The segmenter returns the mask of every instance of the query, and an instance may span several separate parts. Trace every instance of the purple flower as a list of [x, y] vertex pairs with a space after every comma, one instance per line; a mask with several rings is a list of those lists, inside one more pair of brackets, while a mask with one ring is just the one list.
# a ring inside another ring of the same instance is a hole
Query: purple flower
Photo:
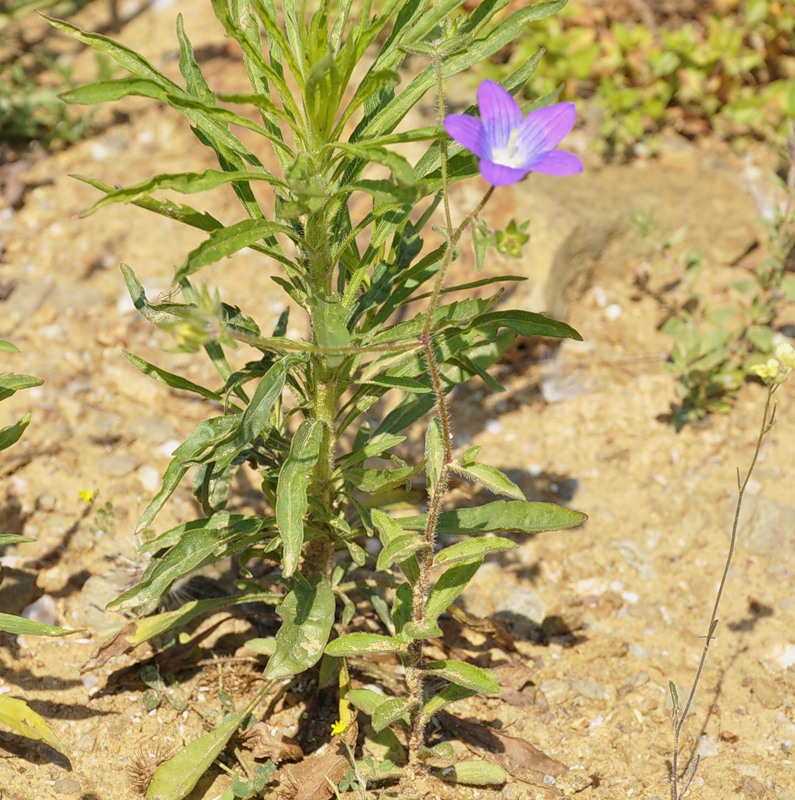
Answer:
[[478, 98], [481, 120], [465, 114], [450, 114], [444, 120], [445, 131], [457, 142], [473, 152], [479, 159], [479, 169], [484, 179], [495, 186], [509, 185], [520, 181], [531, 171], [560, 176], [576, 174], [583, 170], [583, 165], [579, 158], [566, 151], [554, 149], [574, 125], [576, 113], [574, 103], [562, 102], [533, 111], [524, 119], [516, 101], [504, 88], [490, 80], [483, 80], [478, 89]]

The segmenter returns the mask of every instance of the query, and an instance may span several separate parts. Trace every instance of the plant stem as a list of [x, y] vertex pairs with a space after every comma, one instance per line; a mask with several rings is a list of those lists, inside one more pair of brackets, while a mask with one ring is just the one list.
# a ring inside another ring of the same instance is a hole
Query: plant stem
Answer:
[[[674, 738], [670, 778], [672, 800], [680, 800], [679, 754], [681, 733], [688, 713], [692, 705], [706, 662], [709, 649], [718, 621], [717, 615], [723, 592], [726, 585], [736, 543], [740, 514], [745, 493], [758, 459], [763, 438], [773, 425], [775, 411], [769, 416], [773, 393], [777, 387], [774, 385], [769, 387], [762, 417], [762, 422], [756, 442], [754, 454], [744, 480], [740, 483], [738, 470], [738, 494], [728, 552], [708, 626], [703, 649], [696, 673], [685, 705], [681, 712], [675, 711], [674, 724]], [[686, 792], [695, 771], [686, 768], [685, 773], [690, 776], [681, 793]]]
[[[441, 266], [434, 282], [420, 340], [431, 380], [443, 441], [443, 460], [436, 483], [432, 488], [424, 535], [426, 546], [416, 554], [419, 567], [417, 580], [412, 588], [412, 622], [416, 627], [425, 623], [425, 601], [430, 585], [434, 548], [438, 518], [447, 491], [450, 466], [453, 460], [451, 415], [445, 394], [439, 362], [433, 348], [433, 324], [447, 270], [452, 261], [456, 246], [465, 230], [483, 209], [493, 194], [494, 186], [489, 188], [477, 206], [454, 230], [450, 214], [446, 141], [440, 141], [440, 163], [446, 226], [448, 240]], [[406, 681], [411, 701], [409, 747], [409, 771], [416, 772], [418, 765], [418, 754], [423, 742], [427, 717], [423, 710], [424, 690], [424, 660], [422, 639], [413, 639], [408, 647], [406, 661]], [[441, 58], [437, 52], [434, 58], [438, 90], [440, 123], [444, 115], [443, 78], [441, 67]]]

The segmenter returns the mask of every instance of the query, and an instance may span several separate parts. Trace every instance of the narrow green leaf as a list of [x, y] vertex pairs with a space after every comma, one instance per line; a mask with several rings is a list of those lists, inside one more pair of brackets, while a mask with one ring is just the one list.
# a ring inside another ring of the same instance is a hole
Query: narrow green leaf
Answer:
[[269, 173], [246, 170], [227, 171], [208, 169], [201, 173], [189, 172], [156, 175], [145, 181], [125, 187], [108, 191], [105, 197], [95, 203], [81, 215], [87, 217], [103, 207], [115, 203], [128, 203], [133, 204], [148, 197], [152, 192], [166, 190], [187, 194], [203, 192], [231, 182], [250, 182], [262, 181], [279, 188], [286, 187], [285, 183]]
[[499, 686], [496, 673], [491, 670], [481, 668], [469, 663], [458, 660], [441, 660], [429, 662], [425, 665], [424, 669], [428, 675], [436, 675], [454, 684], [474, 691], [481, 694], [499, 694]]
[[176, 27], [180, 50], [179, 68], [182, 75], [186, 82], [186, 87], [189, 93], [201, 101], [208, 103], [213, 103], [215, 99], [214, 95], [206, 81], [196, 60], [192, 45], [185, 32], [183, 16], [180, 12], [177, 16]]
[[412, 698], [391, 698], [381, 703], [372, 715], [371, 722], [373, 728], [376, 733], [400, 720], [407, 724], [408, 716], [414, 706], [414, 702]]
[[406, 643], [398, 638], [361, 632], [357, 633], [345, 634], [333, 640], [326, 645], [326, 654], [334, 656], [375, 655], [404, 652], [406, 648]]
[[445, 548], [436, 554], [433, 564], [437, 566], [448, 565], [475, 558], [482, 559], [485, 555], [495, 552], [502, 552], [513, 549], [517, 546], [513, 541], [504, 538], [493, 536], [486, 536], [464, 540]]
[[[458, 535], [497, 532], [515, 532], [534, 533], [564, 529], [582, 524], [587, 518], [586, 514], [550, 503], [518, 501], [495, 501], [478, 507], [458, 509], [440, 514], [437, 531], [442, 534], [454, 534]], [[423, 531], [426, 523], [426, 514], [400, 518], [400, 525], [408, 531]]]
[[466, 760], [457, 762], [455, 765], [438, 770], [434, 770], [433, 774], [445, 782], [477, 786], [501, 786], [509, 779], [506, 771], [499, 765], [495, 763], [481, 760]]
[[44, 636], [53, 637], [65, 636], [78, 632], [78, 630], [65, 629], [57, 626], [50, 625], [14, 615], [0, 612], [0, 631], [16, 635]]
[[27, 542], [36, 541], [32, 538], [14, 534], [0, 534], [0, 547]]
[[340, 464], [346, 468], [362, 462], [369, 458], [380, 455], [406, 440], [406, 436], [390, 434], [384, 434], [378, 431], [363, 447], [352, 450], [352, 452], [344, 456], [340, 460]]
[[385, 699], [383, 695], [371, 689], [350, 689], [346, 695], [346, 699], [356, 707], [365, 713], [371, 716], [379, 706]]
[[264, 676], [274, 679], [299, 674], [314, 666], [320, 659], [327, 644], [334, 620], [335, 602], [333, 590], [325, 579], [315, 575], [310, 581], [298, 575], [295, 584], [276, 610], [283, 623], [276, 636], [276, 649], [267, 666]]
[[425, 716], [429, 718], [450, 703], [471, 697], [478, 693], [474, 690], [465, 688], [456, 684], [450, 684], [441, 691], [432, 697], [423, 707], [423, 712]]
[[175, 580], [206, 563], [219, 560], [228, 554], [235, 544], [255, 543], [260, 537], [259, 530], [263, 521], [250, 517], [245, 517], [229, 524], [222, 530], [211, 524], [189, 531], [161, 557], [153, 559], [149, 564], [139, 582], [107, 605], [108, 610], [121, 610], [146, 604], [163, 596]]
[[31, 418], [30, 414], [26, 414], [16, 423], [12, 425], [0, 428], [0, 450], [6, 449], [18, 441], [30, 423]]
[[223, 403], [223, 397], [216, 392], [196, 384], [189, 380], [162, 369], [127, 351], [122, 351], [127, 360], [143, 373], [157, 381], [175, 389], [192, 392], [218, 403]]
[[307, 419], [302, 422], [292, 441], [289, 454], [280, 472], [277, 488], [277, 495], [275, 511], [278, 528], [283, 544], [283, 574], [288, 577], [295, 573], [304, 540], [304, 516], [308, 507], [307, 486], [311, 471], [317, 462], [324, 431], [324, 423], [315, 419]]
[[247, 219], [210, 233], [210, 237], [188, 254], [185, 261], [175, 274], [175, 283], [189, 276], [202, 267], [230, 256], [244, 248], [258, 243], [276, 233], [281, 233], [295, 239], [293, 229], [283, 224], [260, 219]]
[[[394, 520], [387, 514], [379, 509], [373, 509], [371, 513], [372, 521], [378, 531], [383, 547], [387, 547], [393, 539], [406, 533], [399, 523]], [[399, 564], [400, 568], [411, 583], [416, 583], [419, 576], [419, 568], [417, 560], [415, 556], [411, 556]]]
[[213, 444], [222, 440], [239, 423], [238, 416], [212, 418], [200, 423], [185, 441], [177, 447], [162, 479], [161, 488], [148, 504], [138, 521], [137, 531], [143, 530], [150, 525], [165, 503], [173, 493], [188, 470], [190, 462], [200, 457]]
[[383, 571], [388, 571], [394, 562], [402, 562], [422, 549], [428, 546], [423, 536], [416, 534], [405, 534], [396, 537], [390, 541], [389, 545], [383, 548], [378, 557], [376, 568]]
[[261, 699], [262, 692], [242, 710], [227, 717], [224, 722], [212, 731], [193, 741], [157, 769], [149, 786], [146, 795], [147, 800], [183, 800], [194, 788], [200, 779], [224, 749], [235, 732], [252, 712]]
[[0, 725], [13, 732], [29, 739], [42, 741], [57, 751], [64, 753], [64, 748], [58, 737], [49, 727], [45, 719], [30, 708], [23, 700], [3, 695], [0, 699]]
[[0, 400], [6, 399], [17, 391], [35, 387], [43, 384], [43, 380], [32, 376], [12, 373], [8, 373], [0, 375]]
[[19, 349], [13, 343], [3, 339], [0, 339], [0, 352], [5, 352], [18, 353]]
[[412, 477], [421, 471], [423, 464], [414, 467], [410, 466], [387, 470], [363, 468], [354, 468], [347, 470], [345, 474], [350, 484], [369, 494], [384, 492], [407, 483]]
[[236, 456], [270, 428], [270, 418], [274, 405], [280, 400], [289, 370], [301, 357], [291, 354], [276, 361], [261, 379], [248, 405], [242, 415], [231, 417], [236, 422], [225, 436], [213, 443], [210, 450], [194, 459], [191, 463], [206, 463], [212, 460], [217, 461], [219, 469], [228, 466]]
[[483, 562], [478, 558], [456, 564], [448, 568], [439, 578], [431, 590], [426, 603], [425, 616], [427, 620], [435, 621], [464, 590]]
[[582, 336], [573, 328], [567, 324], [533, 312], [518, 310], [508, 310], [487, 313], [480, 316], [471, 323], [488, 336], [500, 328], [507, 327], [526, 337], [541, 336], [552, 338], [570, 338], [582, 342]]
[[410, 621], [405, 624], [402, 630], [403, 635], [411, 639], [417, 639], [422, 640], [436, 638], [443, 636], [443, 631], [434, 620], [427, 619], [420, 623], [415, 623]]
[[482, 485], [494, 493], [500, 495], [504, 495], [516, 500], [525, 501], [525, 496], [521, 489], [503, 473], [494, 467], [476, 462], [464, 465], [454, 462], [451, 466], [452, 471], [472, 481]]

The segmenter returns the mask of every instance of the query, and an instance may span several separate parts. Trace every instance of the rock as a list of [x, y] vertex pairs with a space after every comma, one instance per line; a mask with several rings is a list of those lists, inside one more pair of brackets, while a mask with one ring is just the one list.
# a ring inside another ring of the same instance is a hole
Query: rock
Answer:
[[167, 420], [159, 416], [149, 415], [143, 415], [141, 416], [135, 416], [127, 423], [125, 431], [139, 440], [151, 444], [158, 445], [175, 437], [175, 431], [172, 424]]
[[49, 594], [44, 594], [32, 603], [27, 606], [22, 610], [21, 615], [27, 619], [49, 625], [58, 625], [58, 617], [53, 598]]
[[79, 782], [73, 778], [64, 778], [54, 783], [52, 787], [53, 790], [56, 794], [65, 795], [77, 794], [81, 790], [81, 786]]
[[92, 411], [88, 416], [84, 424], [84, 433], [96, 444], [108, 445], [117, 442], [121, 437], [121, 417], [117, 414], [109, 412], [99, 411]]
[[140, 459], [131, 455], [107, 455], [99, 458], [96, 463], [97, 469], [103, 478], [118, 478], [126, 476], [138, 467]]
[[737, 793], [743, 796], [757, 800], [766, 796], [766, 790], [764, 784], [758, 779], [752, 776], [744, 775], [736, 788]]
[[755, 679], [751, 685], [751, 689], [759, 703], [764, 707], [770, 709], [778, 708], [782, 705], [783, 700], [775, 684], [765, 679]]
[[591, 681], [574, 678], [570, 680], [570, 686], [578, 695], [595, 700], [611, 700], [615, 698], [615, 691], [611, 688], [606, 688], [596, 683]]
[[37, 497], [35, 502], [37, 510], [44, 511], [52, 511], [56, 506], [57, 502], [55, 497], [51, 494], [46, 492], [41, 494]]
[[[795, 508], [782, 504], [763, 496], [745, 495], [738, 531], [738, 540], [741, 547], [751, 553], [770, 556], [785, 561], [792, 559], [795, 552]], [[732, 501], [732, 515], [734, 502]]]
[[565, 699], [568, 693], [570, 686], [569, 681], [551, 679], [541, 683], [538, 688], [543, 695], [549, 705], [556, 705], [562, 703]]

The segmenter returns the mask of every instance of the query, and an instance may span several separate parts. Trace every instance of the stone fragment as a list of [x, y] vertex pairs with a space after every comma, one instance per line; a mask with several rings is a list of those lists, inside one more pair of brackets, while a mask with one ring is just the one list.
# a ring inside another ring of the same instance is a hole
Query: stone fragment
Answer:
[[751, 685], [751, 689], [759, 703], [764, 707], [770, 709], [776, 709], [782, 705], [783, 700], [775, 684], [768, 680], [759, 678], [754, 680]]

